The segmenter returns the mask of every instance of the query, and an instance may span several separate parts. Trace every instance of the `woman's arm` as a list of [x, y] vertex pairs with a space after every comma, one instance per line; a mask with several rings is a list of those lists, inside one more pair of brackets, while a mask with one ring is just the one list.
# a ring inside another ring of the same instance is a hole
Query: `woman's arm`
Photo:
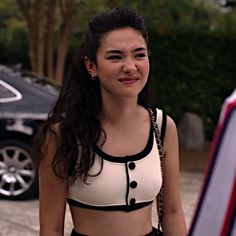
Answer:
[[163, 148], [164, 148], [164, 168], [163, 203], [163, 231], [165, 236], [183, 236], [187, 235], [186, 229], [186, 225], [182, 207], [181, 202], [179, 187], [179, 148], [177, 131], [176, 126], [173, 120], [169, 117], [167, 117], [167, 123], [165, 136]]
[[67, 190], [67, 181], [56, 176], [53, 171], [51, 165], [54, 156], [56, 151], [56, 139], [54, 134], [48, 134], [45, 143], [43, 151], [43, 157], [40, 164], [39, 169], [39, 207], [40, 229], [40, 236], [60, 236], [64, 235], [64, 222], [66, 202]]

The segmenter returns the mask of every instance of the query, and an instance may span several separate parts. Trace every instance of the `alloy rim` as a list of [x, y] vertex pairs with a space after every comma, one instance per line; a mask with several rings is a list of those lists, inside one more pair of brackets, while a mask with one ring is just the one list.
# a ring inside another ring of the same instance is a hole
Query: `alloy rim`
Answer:
[[7, 196], [17, 196], [22, 194], [26, 192], [31, 186], [35, 178], [36, 173], [35, 172], [35, 167], [33, 162], [29, 154], [24, 150], [18, 147], [14, 146], [7, 146], [0, 149], [0, 194]]

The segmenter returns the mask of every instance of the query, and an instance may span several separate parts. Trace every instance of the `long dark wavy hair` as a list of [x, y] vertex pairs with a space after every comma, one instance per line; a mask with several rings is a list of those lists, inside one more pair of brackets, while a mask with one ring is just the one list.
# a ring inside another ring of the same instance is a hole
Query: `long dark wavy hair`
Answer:
[[[95, 160], [95, 155], [93, 147], [97, 143], [99, 139], [103, 138], [104, 143], [107, 136], [101, 126], [101, 122], [98, 118], [102, 108], [102, 103], [99, 79], [92, 80], [85, 66], [84, 61], [85, 55], [96, 64], [96, 57], [97, 51], [100, 46], [101, 39], [105, 34], [113, 30], [126, 27], [130, 27], [140, 32], [148, 45], [148, 37], [143, 18], [134, 11], [127, 8], [115, 8], [106, 11], [96, 16], [89, 22], [87, 30], [84, 35], [83, 41], [76, 56], [74, 57], [67, 74], [64, 79], [59, 97], [48, 117], [46, 121], [43, 125], [37, 136], [35, 144], [35, 150], [41, 161], [44, 156], [45, 145], [47, 145], [46, 138], [49, 132], [53, 133], [56, 138], [56, 152], [52, 162], [52, 169], [57, 176], [64, 178], [70, 178], [74, 180], [79, 177], [86, 183], [87, 177], [90, 176], [88, 172]], [[138, 97], [138, 104], [144, 106], [148, 105], [148, 89], [150, 81], [150, 74], [148, 80]], [[55, 132], [55, 126], [59, 127]]]

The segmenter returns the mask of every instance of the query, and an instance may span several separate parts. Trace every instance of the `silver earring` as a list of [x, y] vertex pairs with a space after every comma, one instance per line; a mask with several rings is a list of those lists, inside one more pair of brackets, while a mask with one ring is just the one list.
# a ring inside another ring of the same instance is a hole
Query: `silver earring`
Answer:
[[97, 78], [97, 76], [96, 75], [92, 75], [92, 80], [96, 80]]

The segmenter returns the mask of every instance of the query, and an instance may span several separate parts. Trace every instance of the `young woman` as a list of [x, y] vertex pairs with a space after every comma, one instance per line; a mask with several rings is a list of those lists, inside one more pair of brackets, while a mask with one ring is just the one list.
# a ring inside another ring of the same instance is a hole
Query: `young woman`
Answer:
[[[158, 127], [162, 130], [164, 159], [164, 182], [161, 176], [160, 157], [150, 116], [151, 112], [147, 108], [147, 93], [150, 77], [150, 67], [148, 53], [148, 40], [143, 18], [127, 8], [117, 8], [102, 13], [94, 17], [90, 23], [81, 47], [71, 66], [69, 74], [65, 79], [59, 98], [42, 129], [36, 146], [40, 152], [39, 181], [40, 199], [40, 236], [63, 236], [66, 201], [69, 203], [74, 226], [71, 235], [126, 236], [156, 235], [152, 225], [152, 203], [157, 196], [163, 181], [163, 213], [162, 228], [164, 235], [177, 236], [186, 235], [186, 229], [179, 191], [179, 181], [178, 144], [176, 127], [171, 118], [167, 115], [166, 129]], [[158, 109], [152, 109], [158, 123], [162, 116], [162, 112]]]

